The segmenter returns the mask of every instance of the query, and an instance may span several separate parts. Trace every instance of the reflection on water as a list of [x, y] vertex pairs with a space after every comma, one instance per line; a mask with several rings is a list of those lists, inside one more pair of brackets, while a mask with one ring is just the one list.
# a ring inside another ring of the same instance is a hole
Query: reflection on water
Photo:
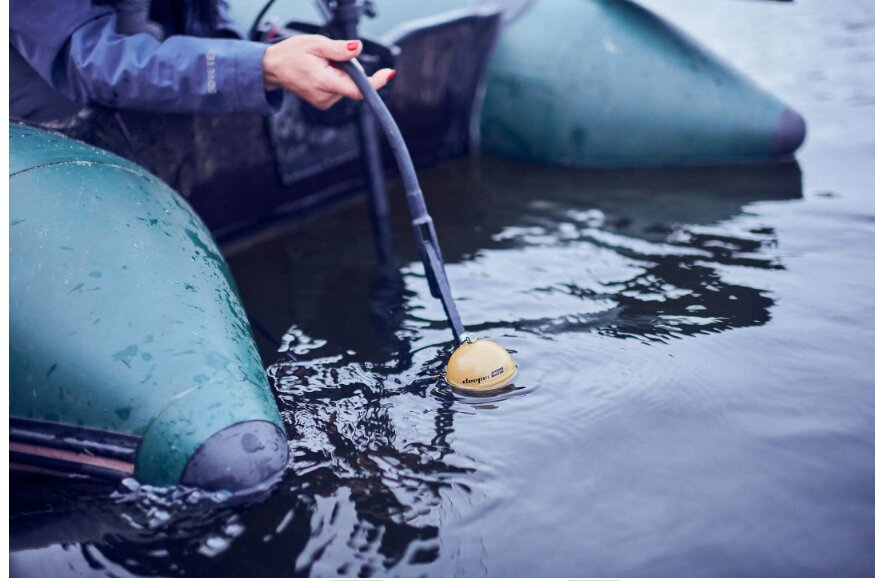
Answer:
[[[801, 175], [795, 163], [746, 168], [624, 172], [594, 172], [532, 167], [497, 160], [481, 159], [456, 162], [427, 173], [431, 211], [438, 222], [450, 274], [466, 325], [474, 332], [503, 328], [549, 336], [557, 332], [592, 329], [605, 335], [656, 338], [674, 333], [691, 334], [765, 323], [771, 300], [758, 289], [724, 280], [719, 271], [728, 267], [782, 270], [774, 228], [742, 217], [744, 206], [759, 200], [788, 200], [801, 197]], [[407, 238], [403, 208], [395, 208], [396, 228], [406, 267], [400, 273], [380, 273], [373, 261], [368, 224], [357, 207], [341, 215], [306, 225], [293, 236], [239, 251], [231, 261], [242, 282], [265, 360], [270, 361], [290, 323], [301, 329], [318, 329], [319, 343], [357, 352], [364, 360], [392, 351], [395, 357], [409, 358], [409, 339], [425, 329], [446, 329], [441, 313], [429, 296], [421, 293], [422, 274]]]
[[[751, 168], [747, 170], [643, 171], [630, 173], [582, 172], [554, 169], [542, 170], [483, 160], [476, 169], [473, 182], [487, 192], [478, 213], [481, 217], [493, 214], [490, 206], [510, 206], [520, 213], [514, 218], [502, 212], [505, 222], [484, 227], [481, 222], [460, 229], [481, 235], [462, 239], [472, 250], [461, 249], [461, 256], [480, 251], [475, 263], [492, 260], [482, 255], [486, 248], [520, 250], [510, 261], [523, 261], [522, 265], [537, 264], [537, 282], [511, 275], [509, 301], [519, 294], [536, 297], [541, 304], [568, 304], [570, 310], [557, 317], [542, 318], [549, 308], [532, 308], [533, 317], [513, 320], [511, 327], [548, 336], [561, 332], [592, 329], [609, 336], [651, 339], [678, 334], [691, 334], [765, 323], [771, 301], [757, 289], [722, 281], [718, 269], [727, 265], [778, 270], [782, 267], [773, 249], [778, 243], [770, 227], [713, 228], [741, 213], [743, 206], [758, 199], [791, 199], [802, 195], [799, 168], [794, 164]], [[531, 200], [532, 193], [550, 197]], [[467, 213], [453, 217], [464, 223]], [[501, 279], [498, 284], [504, 289], [509, 282]]]

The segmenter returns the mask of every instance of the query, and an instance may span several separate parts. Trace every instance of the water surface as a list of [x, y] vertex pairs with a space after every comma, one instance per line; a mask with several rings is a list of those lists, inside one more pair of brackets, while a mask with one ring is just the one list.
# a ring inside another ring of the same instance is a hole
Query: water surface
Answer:
[[374, 261], [367, 214], [359, 201], [226, 249], [291, 433], [294, 469], [275, 493], [239, 504], [195, 491], [144, 489], [131, 482], [120, 488], [13, 488], [12, 567], [17, 574], [123, 574], [392, 576], [872, 575], [875, 570], [875, 387], [873, 376], [875, 309], [875, 6], [870, 2], [749, 3], [652, 0], [645, 4], [675, 20], [802, 112], [809, 123], [809, 139], [796, 164], [692, 171], [591, 172], [530, 166], [491, 159], [460, 160], [422, 173], [422, 180], [448, 261], [447, 269], [463, 320], [474, 333], [496, 339], [512, 349], [521, 368], [516, 391], [490, 398], [458, 397], [438, 380], [452, 338], [439, 305], [429, 294], [399, 205], [395, 209], [399, 271], [380, 270]]

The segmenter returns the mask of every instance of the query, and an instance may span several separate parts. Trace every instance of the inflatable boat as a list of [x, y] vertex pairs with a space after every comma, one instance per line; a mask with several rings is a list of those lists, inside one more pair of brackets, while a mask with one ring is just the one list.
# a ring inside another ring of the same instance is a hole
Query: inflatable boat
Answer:
[[[718, 166], [789, 159], [805, 138], [805, 123], [800, 115], [663, 19], [628, 0], [378, 0], [376, 16], [359, 22], [367, 49], [383, 46], [383, 64], [399, 70], [385, 96], [419, 168], [476, 153], [559, 166], [599, 168]], [[281, 114], [270, 119], [244, 115], [213, 118], [98, 110], [68, 134], [136, 161], [185, 195], [217, 238], [236, 236], [277, 216], [299, 213], [365, 187], [354, 127], [339, 114], [321, 120], [290, 94]], [[310, 2], [276, 0], [254, 28], [275, 38], [296, 31], [318, 31], [322, 18]], [[254, 24], [264, 3], [231, 0], [231, 14], [244, 27]], [[197, 157], [188, 150], [192, 141], [199, 143]], [[391, 156], [385, 155], [386, 171], [392, 173]]]
[[479, 128], [483, 152], [558, 165], [582, 167], [646, 167], [718, 165], [768, 161], [788, 157], [802, 144], [806, 127], [800, 115], [656, 15], [628, 0], [544, 0], [531, 3], [503, 32], [489, 68]]
[[10, 124], [10, 462], [13, 469], [111, 479], [133, 477], [145, 484], [198, 486], [204, 489], [237, 491], [258, 487], [283, 472], [288, 458], [287, 438], [232, 278], [207, 228], [184, 200], [158, 179], [128, 160], [60, 135], [17, 124]]
[[[630, 0], [378, 0], [376, 18], [361, 21], [363, 34], [391, 44], [400, 31], [468, 12], [483, 14], [494, 10], [502, 15], [503, 24], [487, 68], [479, 116], [473, 119], [473, 135], [482, 153], [560, 165], [582, 167], [633, 167], [715, 165], [772, 160], [790, 156], [804, 141], [805, 125], [801, 116], [672, 25]], [[292, 18], [319, 19], [298, 2], [276, 2], [265, 17], [282, 23]], [[236, 1], [232, 5], [240, 22], [251, 22], [259, 3]], [[416, 72], [401, 69], [398, 78]]]

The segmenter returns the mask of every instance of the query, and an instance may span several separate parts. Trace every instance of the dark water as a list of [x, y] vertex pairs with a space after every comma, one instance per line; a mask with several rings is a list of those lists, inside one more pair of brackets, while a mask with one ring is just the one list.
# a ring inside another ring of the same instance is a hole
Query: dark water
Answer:
[[570, 576], [875, 574], [875, 180], [875, 2], [742, 3], [654, 0], [647, 5], [669, 15], [803, 112], [809, 122], [809, 139], [797, 164], [717, 170], [605, 173], [540, 168], [487, 159], [458, 161], [423, 173], [423, 186], [438, 226], [459, 308], [470, 330], [511, 347], [521, 368], [518, 391], [487, 399], [456, 397], [436, 380], [450, 348], [450, 333], [416, 263], [401, 207], [395, 207], [401, 276], [377, 275], [366, 212], [360, 202], [226, 250], [247, 307], [260, 326], [259, 343], [271, 369], [283, 415], [291, 429], [294, 473], [272, 495], [231, 506], [222, 498], [184, 490], [49, 488], [36, 481], [12, 488], [11, 551], [14, 574]]

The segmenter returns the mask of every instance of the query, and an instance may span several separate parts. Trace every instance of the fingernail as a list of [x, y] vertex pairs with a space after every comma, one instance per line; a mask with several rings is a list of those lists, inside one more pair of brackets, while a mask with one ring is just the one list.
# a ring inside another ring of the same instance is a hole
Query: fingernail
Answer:
[[392, 69], [389, 73], [387, 77], [387, 81], [390, 81], [396, 74], [396, 70], [394, 69]]
[[352, 41], [347, 43], [347, 49], [350, 51], [354, 51], [358, 48], [359, 44], [359, 41]]

